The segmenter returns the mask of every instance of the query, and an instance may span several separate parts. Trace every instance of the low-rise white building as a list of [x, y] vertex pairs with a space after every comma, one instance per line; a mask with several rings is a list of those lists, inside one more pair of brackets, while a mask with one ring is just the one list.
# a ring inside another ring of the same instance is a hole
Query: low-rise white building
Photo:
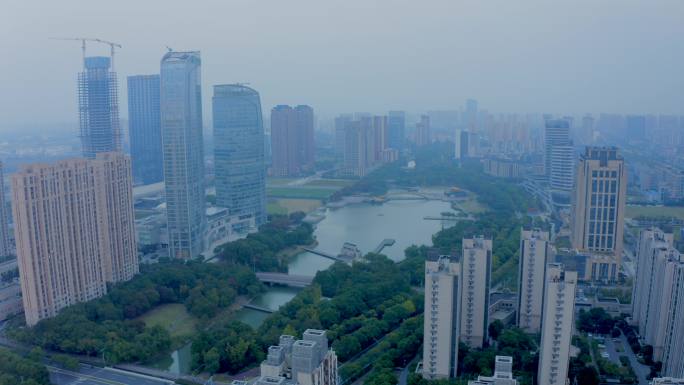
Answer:
[[513, 362], [513, 358], [509, 356], [495, 356], [495, 368], [493, 376], [478, 376], [478, 379], [473, 381], [469, 381], [467, 385], [516, 385], [519, 383], [514, 379], [512, 371]]
[[267, 358], [260, 364], [260, 377], [256, 380], [255, 385], [337, 385], [338, 381], [337, 364], [337, 357], [334, 351], [328, 348], [328, 342], [325, 330], [308, 329], [304, 332], [302, 340], [295, 340], [293, 336], [285, 335], [280, 336], [279, 345], [269, 347]]

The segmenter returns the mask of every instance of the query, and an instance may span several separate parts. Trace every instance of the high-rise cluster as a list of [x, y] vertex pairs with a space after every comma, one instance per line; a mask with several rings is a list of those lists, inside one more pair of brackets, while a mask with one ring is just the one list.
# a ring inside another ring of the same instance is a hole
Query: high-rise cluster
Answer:
[[400, 148], [393, 148], [389, 144], [402, 145], [403, 143], [397, 139], [403, 131], [404, 124], [401, 115], [395, 112], [393, 116], [372, 116], [365, 114], [361, 114], [355, 118], [348, 115], [342, 115], [335, 119], [335, 151], [342, 163], [341, 173], [346, 176], [364, 177], [375, 167], [384, 162], [391, 162], [397, 160]]
[[463, 246], [461, 256], [440, 254], [431, 252], [425, 265], [425, 311], [422, 373], [424, 378], [429, 379], [455, 378], [458, 366], [458, 345], [460, 341], [474, 348], [482, 347], [487, 339], [492, 244], [490, 239], [480, 236], [463, 239]]
[[133, 221], [132, 186], [129, 158], [120, 153], [98, 153], [95, 159], [77, 159], [61, 161], [53, 165], [45, 164], [26, 165], [20, 172], [12, 175], [12, 194], [16, 244], [26, 320], [30, 326], [42, 319], [56, 315], [59, 310], [75, 303], [93, 299], [106, 294], [107, 282], [118, 282], [128, 280], [139, 271]]

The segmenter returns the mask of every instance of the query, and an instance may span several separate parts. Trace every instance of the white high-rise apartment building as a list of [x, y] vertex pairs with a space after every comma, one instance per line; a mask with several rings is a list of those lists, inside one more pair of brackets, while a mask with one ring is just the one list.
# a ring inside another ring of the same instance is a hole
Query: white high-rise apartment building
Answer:
[[566, 384], [570, 356], [569, 355], [574, 319], [574, 309], [577, 272], [565, 271], [562, 264], [549, 263], [546, 268], [545, 289], [540, 349], [540, 356], [538, 370], [538, 384], [557, 385]]
[[430, 380], [434, 379], [455, 378], [458, 365], [459, 321], [460, 277], [460, 264], [456, 257], [445, 255], [429, 255], [425, 265], [424, 333], [423, 354], [423, 377]]
[[521, 229], [519, 275], [517, 325], [527, 333], [538, 333], [541, 329], [546, 263], [551, 261], [553, 252], [549, 240], [549, 233], [537, 228], [533, 229]]
[[0, 256], [6, 256], [12, 254], [12, 249], [10, 244], [10, 240], [8, 228], [8, 222], [9, 218], [6, 212], [5, 196], [4, 187], [4, 166], [2, 162], [0, 162]]
[[64, 307], [99, 297], [106, 293], [108, 282], [118, 282], [128, 280], [138, 272], [137, 250], [135, 240], [131, 169], [130, 158], [120, 153], [97, 153], [95, 159], [76, 159], [60, 161], [54, 164], [40, 164], [26, 165], [17, 173], [12, 176], [12, 197], [18, 260], [26, 321], [30, 327], [42, 319], [54, 316]]
[[614, 281], [618, 278], [618, 272], [621, 262], [623, 247], [624, 216], [626, 196], [627, 177], [623, 158], [616, 147], [588, 147], [581, 156], [577, 166], [571, 226], [572, 232], [572, 244], [575, 249], [591, 254], [584, 272], [580, 272], [585, 280]]
[[492, 247], [492, 240], [481, 236], [462, 239], [461, 276], [461, 297], [460, 340], [471, 347], [476, 348], [482, 347], [487, 338], [488, 328], [488, 318]]
[[680, 342], [684, 340], [684, 312], [681, 311], [681, 307], [684, 306], [684, 268], [681, 262], [675, 267], [672, 283], [666, 283], [668, 286], [667, 291], [671, 291], [671, 298], [668, 309], [663, 309], [667, 316], [664, 347], [661, 361], [663, 365], [661, 372], [664, 376], [679, 377], [684, 377], [684, 345]]
[[643, 229], [640, 234], [637, 258], [637, 273], [633, 291], [633, 322], [638, 326], [641, 336], [647, 344], [652, 345], [654, 349], [654, 360], [662, 360], [668, 332], [668, 322], [671, 312], [666, 311], [671, 308], [676, 300], [676, 292], [677, 276], [681, 273], [684, 266], [680, 260], [680, 254], [673, 246], [673, 234], [667, 234], [658, 229]]

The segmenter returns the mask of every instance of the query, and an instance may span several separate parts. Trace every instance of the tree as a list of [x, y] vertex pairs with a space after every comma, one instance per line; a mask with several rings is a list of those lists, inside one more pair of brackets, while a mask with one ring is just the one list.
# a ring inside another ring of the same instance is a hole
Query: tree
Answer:
[[621, 333], [620, 329], [616, 327], [614, 327], [611, 332], [611, 336], [612, 338], [616, 338], [620, 337]]
[[204, 369], [205, 371], [213, 374], [218, 372], [220, 368], [220, 355], [217, 348], [216, 350], [215, 346], [205, 353], [204, 358]]
[[585, 366], [578, 372], [577, 377], [577, 383], [584, 385], [599, 385], [600, 381], [599, 375], [596, 369], [592, 366]]
[[398, 383], [398, 381], [391, 369], [387, 368], [383, 368], [376, 370], [372, 371], [368, 377], [364, 382], [365, 385], [394, 385]]
[[45, 354], [44, 350], [42, 348], [35, 346], [37, 347], [32, 348], [26, 357], [31, 360], [38, 363], [41, 363]]
[[358, 340], [358, 339], [352, 336], [344, 336], [339, 340], [333, 343], [333, 348], [336, 352], [339, 357], [340, 361], [345, 361], [362, 349], [361, 345]]
[[641, 347], [641, 353], [643, 356], [646, 363], [646, 364], [651, 365], [653, 362], [653, 346], [649, 345], [645, 345]]
[[504, 325], [501, 321], [497, 319], [489, 325], [488, 330], [489, 335], [492, 339], [496, 341], [501, 333], [504, 329]]

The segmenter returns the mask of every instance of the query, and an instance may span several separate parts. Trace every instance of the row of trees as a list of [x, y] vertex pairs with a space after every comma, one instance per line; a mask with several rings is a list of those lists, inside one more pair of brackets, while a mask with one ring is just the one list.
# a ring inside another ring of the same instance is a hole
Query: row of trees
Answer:
[[0, 385], [46, 385], [50, 384], [48, 372], [44, 365], [27, 358], [22, 357], [4, 348], [0, 348]]
[[399, 327], [387, 334], [385, 338], [358, 359], [343, 365], [339, 369], [341, 377], [349, 383], [365, 374], [370, 372], [364, 381], [365, 385], [391, 385], [399, 383], [393, 372], [393, 368], [406, 366], [415, 355], [419, 352], [422, 345], [423, 333], [423, 314], [404, 320]]
[[137, 317], [162, 304], [171, 303], [183, 303], [190, 313], [205, 321], [231, 304], [238, 294], [254, 295], [262, 290], [262, 285], [247, 267], [236, 265], [173, 261], [166, 260], [154, 265], [143, 266], [141, 273], [130, 281], [114, 286], [104, 297], [64, 309], [55, 317], [43, 320], [31, 328], [15, 329], [10, 332], [14, 338], [49, 350], [93, 356], [104, 354], [108, 363], [139, 361], [144, 361], [171, 348], [172, 342], [169, 333], [160, 326], [147, 326]]

